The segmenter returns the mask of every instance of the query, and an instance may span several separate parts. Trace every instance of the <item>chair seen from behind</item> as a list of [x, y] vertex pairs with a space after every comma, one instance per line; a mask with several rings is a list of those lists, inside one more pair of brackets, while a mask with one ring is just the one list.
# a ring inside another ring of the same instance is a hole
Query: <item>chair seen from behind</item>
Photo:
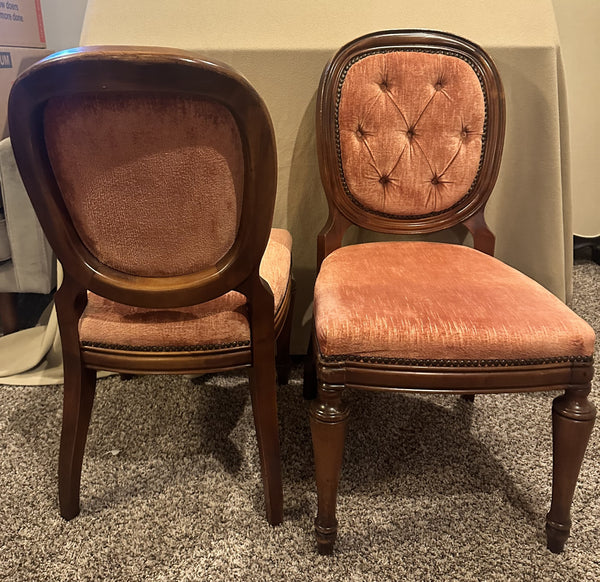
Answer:
[[61, 515], [68, 520], [79, 514], [82, 461], [94, 398], [97, 369], [127, 374], [154, 373], [193, 374], [249, 368], [250, 389], [262, 471], [267, 519], [272, 525], [282, 521], [282, 490], [277, 417], [275, 343], [281, 379], [285, 381], [292, 297], [291, 272], [291, 237], [287, 231], [271, 228], [276, 189], [276, 154], [271, 120], [262, 100], [247, 81], [230, 68], [177, 50], [141, 47], [87, 47], [54, 54], [22, 74], [13, 87], [9, 104], [9, 122], [15, 155], [29, 195], [47, 237], [64, 269], [64, 280], [55, 297], [64, 357], [64, 407], [59, 459], [59, 496]]

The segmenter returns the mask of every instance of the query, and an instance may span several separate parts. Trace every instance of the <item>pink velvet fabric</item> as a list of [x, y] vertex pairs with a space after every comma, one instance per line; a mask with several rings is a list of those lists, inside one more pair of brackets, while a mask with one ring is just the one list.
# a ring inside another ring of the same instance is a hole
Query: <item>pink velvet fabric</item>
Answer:
[[316, 334], [322, 355], [360, 355], [408, 359], [533, 359], [572, 356], [592, 356], [594, 348], [594, 330], [547, 290], [523, 274], [492, 257], [465, 246], [423, 242], [386, 242], [354, 245], [338, 249], [325, 259], [316, 282], [314, 306]]
[[354, 63], [349, 69], [342, 86], [338, 113], [340, 150], [345, 181], [352, 196], [364, 206], [375, 211], [403, 216], [423, 215], [448, 209], [468, 192], [477, 174], [482, 150], [482, 136], [485, 119], [485, 105], [481, 85], [474, 71], [468, 63], [456, 57], [422, 52], [390, 52], [370, 55]]
[[[170, 309], [144, 309], [115, 303], [92, 293], [88, 293], [88, 304], [80, 321], [80, 341], [85, 344], [138, 347], [171, 347], [227, 345], [236, 342], [248, 342], [250, 338], [249, 324], [246, 315], [246, 298], [238, 292], [232, 291], [209, 302], [194, 306]], [[286, 230], [272, 229], [270, 239], [260, 266], [260, 274], [268, 283], [274, 295], [275, 313], [281, 305], [289, 282], [291, 263], [291, 237]]]
[[67, 207], [81, 240], [101, 262], [122, 272], [150, 276], [162, 276], [186, 274], [214, 265], [231, 247], [236, 235], [241, 211], [244, 165], [240, 135], [232, 115], [223, 105], [207, 100], [158, 95], [113, 95], [99, 96], [75, 96], [52, 100], [46, 108], [44, 118], [46, 139], [50, 160]]

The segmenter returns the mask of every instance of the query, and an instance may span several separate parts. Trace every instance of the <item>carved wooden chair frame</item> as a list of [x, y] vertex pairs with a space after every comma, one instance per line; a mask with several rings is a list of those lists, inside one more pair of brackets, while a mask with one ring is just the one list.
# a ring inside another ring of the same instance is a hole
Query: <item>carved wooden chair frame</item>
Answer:
[[[486, 53], [475, 44], [452, 34], [419, 30], [373, 32], [343, 46], [325, 67], [319, 87], [316, 117], [318, 154], [321, 176], [329, 206], [329, 217], [318, 237], [318, 268], [330, 253], [341, 247], [344, 234], [352, 224], [378, 232], [397, 234], [424, 234], [462, 224], [472, 233], [475, 248], [493, 256], [495, 239], [484, 219], [484, 209], [498, 175], [503, 145], [505, 121], [504, 93], [496, 68]], [[487, 112], [485, 149], [475, 183], [463, 199], [446, 211], [415, 217], [386, 215], [363, 208], [349, 194], [341, 175], [336, 122], [340, 91], [346, 72], [352, 63], [368, 54], [398, 50], [437, 52], [466, 60], [477, 74], [485, 95]], [[321, 553], [331, 553], [337, 533], [335, 507], [342, 460], [343, 447], [349, 411], [341, 396], [345, 388], [358, 388], [376, 391], [415, 392], [459, 394], [469, 400], [479, 393], [523, 392], [565, 390], [553, 403], [554, 466], [551, 507], [546, 520], [547, 546], [554, 552], [561, 552], [570, 530], [570, 511], [576, 480], [595, 417], [595, 407], [588, 399], [594, 370], [592, 358], [567, 358], [535, 361], [401, 360], [373, 357], [326, 357], [321, 354], [313, 331], [312, 342], [319, 395], [312, 403], [310, 415], [315, 455], [318, 496], [318, 513], [315, 523], [318, 546]], [[306, 372], [305, 397], [314, 397], [316, 392], [314, 364], [309, 363]]]
[[[15, 155], [28, 192], [45, 233], [64, 269], [64, 280], [55, 297], [63, 349], [65, 381], [65, 395], [59, 469], [60, 513], [68, 520], [79, 513], [79, 489], [82, 458], [95, 391], [96, 370], [109, 370], [125, 374], [150, 373], [204, 373], [249, 367], [252, 402], [260, 452], [268, 522], [276, 524], [282, 521], [282, 491], [276, 407], [275, 338], [284, 382], [288, 363], [292, 285], [291, 278], [275, 319], [272, 291], [259, 274], [259, 265], [269, 239], [276, 192], [277, 164], [272, 123], [263, 101], [246, 80], [228, 66], [176, 50], [145, 47], [88, 47], [60, 52], [33, 66], [17, 80], [10, 96], [9, 119]], [[67, 210], [49, 160], [44, 137], [43, 117], [45, 105], [53, 98], [82, 94], [141, 93], [212, 99], [228, 108], [239, 127], [244, 159], [243, 206], [238, 231], [232, 247], [215, 265], [187, 275], [152, 277], [124, 274], [100, 262], [81, 241]], [[172, 308], [200, 304], [236, 289], [247, 297], [251, 341], [234, 345], [202, 346], [202, 350], [162, 352], [135, 350], [124, 351], [100, 346], [80, 346], [78, 323], [87, 303], [87, 290], [116, 302], [147, 308]]]

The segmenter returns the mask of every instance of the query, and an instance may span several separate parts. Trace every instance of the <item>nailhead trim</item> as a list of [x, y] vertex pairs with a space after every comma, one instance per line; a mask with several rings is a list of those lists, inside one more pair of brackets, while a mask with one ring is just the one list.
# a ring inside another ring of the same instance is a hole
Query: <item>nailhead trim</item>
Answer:
[[348, 355], [335, 355], [325, 356], [321, 355], [321, 360], [327, 363], [344, 362], [351, 362], [381, 364], [438, 367], [503, 367], [533, 365], [574, 362], [587, 363], [593, 363], [593, 356], [562, 356], [543, 358], [521, 359], [426, 359], [396, 358], [370, 356]]
[[251, 346], [249, 340], [218, 344], [208, 344], [185, 346], [134, 346], [119, 344], [110, 344], [98, 342], [81, 342], [84, 347], [108, 349], [123, 351], [148, 352], [190, 352], [199, 351], [204, 352], [230, 348]]
[[[99, 342], [82, 342], [83, 347], [110, 349], [122, 351], [151, 352], [188, 352], [198, 351], [205, 352], [238, 347], [249, 347], [252, 343], [248, 340], [217, 344], [199, 344], [188, 346], [133, 346], [121, 344], [111, 344]], [[288, 294], [292, 279], [289, 277], [283, 299]], [[275, 315], [279, 313], [284, 302], [282, 298]]]
[[[336, 151], [340, 175], [344, 191], [348, 197], [353, 203], [364, 211], [385, 218], [408, 220], [427, 218], [444, 214], [457, 207], [461, 206], [470, 195], [478, 181], [486, 149], [488, 114], [488, 103], [483, 80], [481, 73], [473, 61], [464, 55], [441, 49], [399, 48], [397, 49], [388, 49], [374, 50], [357, 56], [350, 60], [344, 68], [341, 74], [339, 84], [336, 92], [335, 115], [335, 129]], [[367, 207], [354, 197], [346, 183], [341, 156], [340, 134], [339, 127], [339, 109], [342, 87], [349, 69], [357, 62], [374, 54], [384, 54], [394, 52], [415, 52], [435, 54], [442, 54], [463, 60], [473, 69], [480, 83], [484, 100], [484, 121], [482, 133], [482, 150], [476, 174], [470, 187], [463, 197], [452, 205], [442, 210], [419, 215], [398, 215], [375, 210]]]

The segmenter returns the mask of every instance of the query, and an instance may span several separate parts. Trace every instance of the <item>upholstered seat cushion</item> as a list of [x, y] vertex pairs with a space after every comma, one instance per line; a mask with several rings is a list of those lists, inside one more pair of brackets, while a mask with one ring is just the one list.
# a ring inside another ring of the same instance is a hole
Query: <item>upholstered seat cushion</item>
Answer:
[[547, 290], [523, 274], [488, 255], [464, 246], [424, 242], [386, 242], [354, 245], [337, 249], [324, 260], [316, 283], [314, 304], [316, 335], [321, 356], [371, 356], [403, 359], [462, 360], [532, 360], [590, 357], [594, 352], [594, 333], [592, 328]]
[[[88, 304], [79, 323], [80, 341], [85, 345], [115, 347], [126, 349], [151, 349], [170, 348], [179, 350], [192, 349], [209, 349], [248, 344], [250, 339], [249, 325], [246, 316], [246, 299], [240, 292], [232, 291], [209, 302], [194, 306], [169, 309], [144, 309], [116, 303], [92, 293], [88, 294]], [[273, 292], [276, 314], [284, 299], [290, 275], [292, 238], [286, 230], [272, 229], [270, 239], [260, 266], [260, 275], [267, 281]]]

